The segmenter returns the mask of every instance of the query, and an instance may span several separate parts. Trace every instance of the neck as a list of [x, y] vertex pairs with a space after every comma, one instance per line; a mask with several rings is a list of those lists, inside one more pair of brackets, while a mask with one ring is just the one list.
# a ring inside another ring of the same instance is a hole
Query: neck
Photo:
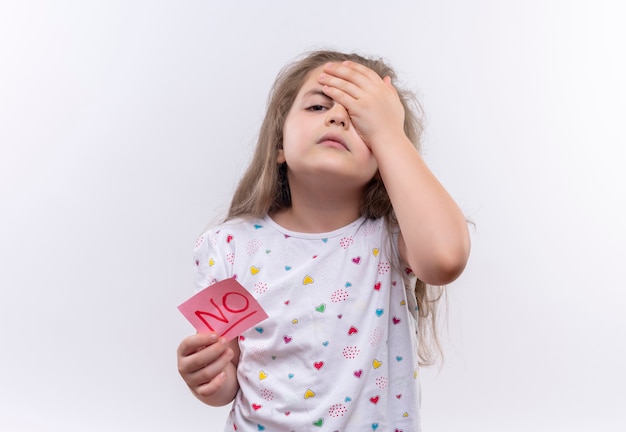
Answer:
[[347, 225], [360, 217], [361, 195], [363, 191], [356, 189], [342, 188], [339, 184], [331, 188], [325, 188], [313, 187], [295, 182], [290, 182], [291, 199], [292, 203], [291, 207], [280, 211], [271, 216], [277, 223], [285, 228], [293, 231], [313, 233], [329, 232]]

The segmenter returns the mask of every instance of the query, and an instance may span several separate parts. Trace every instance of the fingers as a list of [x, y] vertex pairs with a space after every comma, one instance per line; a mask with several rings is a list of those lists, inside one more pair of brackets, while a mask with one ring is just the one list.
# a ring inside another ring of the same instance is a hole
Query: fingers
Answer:
[[228, 342], [223, 338], [219, 338], [216, 334], [205, 333], [191, 336], [182, 341], [177, 350], [178, 368], [180, 374], [189, 387], [195, 392], [205, 396], [214, 392], [222, 385], [226, 378], [224, 371], [227, 366], [231, 361], [234, 355], [233, 350], [228, 347]]
[[233, 352], [231, 349], [226, 349], [222, 354], [211, 363], [204, 366], [200, 369], [188, 375], [185, 380], [190, 388], [199, 395], [208, 396], [219, 390], [226, 379], [226, 374], [225, 370], [232, 360]]
[[373, 70], [361, 64], [354, 62], [347, 61], [340, 63], [327, 63], [323, 68], [323, 72], [317, 79], [323, 86], [322, 90], [325, 94], [348, 108], [355, 108], [355, 101], [366, 100], [368, 105], [374, 100], [382, 98], [397, 97], [397, 93], [389, 77], [382, 78]]
[[381, 79], [378, 74], [371, 69], [359, 63], [347, 61], [340, 63], [327, 63], [323, 68], [324, 72], [327, 74], [354, 84], [356, 86], [362, 88], [372, 83], [379, 83]]
[[346, 97], [357, 100], [361, 97], [363, 90], [354, 81], [350, 81], [345, 75], [341, 77], [327, 73], [323, 73], [318, 78], [319, 82], [323, 85], [322, 91], [334, 100], [340, 103], [345, 102]]
[[320, 83], [330, 88], [330, 93], [334, 92], [333, 89], [339, 90], [354, 99], [359, 99], [364, 93], [372, 90], [375, 86], [380, 85], [382, 81], [378, 74], [369, 68], [358, 63], [346, 61], [341, 63], [328, 63], [323, 67], [324, 73], [320, 75], [319, 79]]
[[376, 147], [378, 142], [384, 142], [388, 140], [387, 136], [392, 131], [399, 135], [404, 133], [403, 126], [405, 113], [399, 96], [388, 75], [382, 78], [373, 70], [359, 63], [350, 61], [328, 63], [323, 66], [323, 71], [318, 77], [318, 81], [322, 86], [323, 93], [346, 108], [351, 122], [359, 135], [369, 148]]
[[186, 357], [196, 352], [202, 348], [216, 343], [219, 339], [218, 335], [214, 333], [198, 333], [184, 339], [181, 343], [178, 348], [177, 353], [179, 357]]
[[202, 384], [195, 387], [191, 386], [190, 387], [195, 393], [201, 396], [210, 396], [216, 393], [226, 381], [226, 375], [225, 371], [221, 371], [220, 373], [208, 382]]

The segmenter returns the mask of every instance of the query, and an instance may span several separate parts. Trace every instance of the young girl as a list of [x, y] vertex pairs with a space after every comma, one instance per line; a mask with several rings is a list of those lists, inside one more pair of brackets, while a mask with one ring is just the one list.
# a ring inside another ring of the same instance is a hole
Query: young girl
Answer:
[[470, 243], [465, 219], [458, 207], [426, 166], [418, 151], [421, 127], [408, 94], [395, 88], [395, 74], [383, 61], [324, 50], [310, 54], [282, 71], [275, 82], [253, 160], [236, 190], [226, 222], [202, 235], [195, 248], [198, 290], [233, 276], [254, 295], [270, 317], [230, 342], [208, 332], [185, 338], [178, 348], [178, 370], [195, 396], [206, 404], [217, 406], [234, 402], [225, 431], [416, 431], [420, 428], [418, 366], [433, 359], [423, 331], [433, 319], [434, 301], [427, 285], [447, 285], [459, 276], [467, 261]]

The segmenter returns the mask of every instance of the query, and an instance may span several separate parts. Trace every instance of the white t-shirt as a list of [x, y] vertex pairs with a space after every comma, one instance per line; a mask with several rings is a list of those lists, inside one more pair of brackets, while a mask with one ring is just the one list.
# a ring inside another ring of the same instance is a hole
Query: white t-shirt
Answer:
[[198, 241], [195, 251], [198, 290], [229, 277], [235, 277], [261, 304], [270, 317], [239, 336], [240, 357], [237, 375], [240, 387], [225, 428], [227, 432], [322, 431], [354, 432], [359, 431], [420, 431], [420, 393], [418, 375], [416, 302], [414, 298], [411, 269], [392, 264], [400, 261], [389, 256], [391, 251], [397, 251], [397, 235], [389, 236], [384, 219], [370, 220], [363, 218], [332, 232], [317, 234], [291, 232], [281, 227], [268, 217], [261, 219], [229, 221], [203, 234]]

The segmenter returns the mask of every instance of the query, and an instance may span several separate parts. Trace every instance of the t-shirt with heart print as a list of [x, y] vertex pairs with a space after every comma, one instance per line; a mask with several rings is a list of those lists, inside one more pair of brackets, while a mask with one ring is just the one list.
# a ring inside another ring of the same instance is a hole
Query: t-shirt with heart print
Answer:
[[267, 319], [239, 335], [240, 357], [237, 373], [240, 389], [235, 399], [224, 430], [229, 432], [290, 431], [420, 431], [420, 392], [418, 374], [417, 306], [413, 290], [414, 274], [397, 259], [397, 233], [389, 233], [384, 219], [359, 219], [344, 227], [327, 233], [300, 233], [286, 230], [267, 216], [263, 218], [231, 220], [206, 231], [197, 242], [194, 254], [198, 291], [224, 279], [234, 277], [256, 298], [268, 315]]

